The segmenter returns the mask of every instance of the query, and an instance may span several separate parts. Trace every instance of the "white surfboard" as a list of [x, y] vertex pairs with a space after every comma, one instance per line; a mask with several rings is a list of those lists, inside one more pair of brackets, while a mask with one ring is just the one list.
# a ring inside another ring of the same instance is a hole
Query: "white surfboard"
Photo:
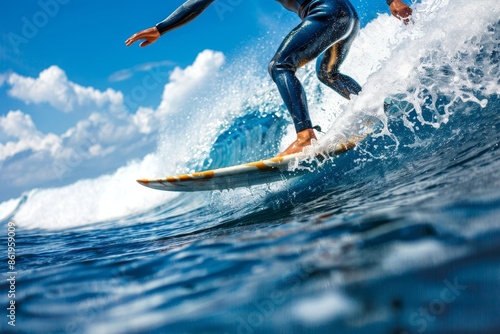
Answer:
[[299, 153], [228, 167], [211, 170], [152, 179], [140, 179], [136, 181], [144, 186], [159, 190], [184, 192], [205, 191], [231, 189], [242, 187], [247, 187], [297, 177], [306, 173], [310, 173], [319, 160], [323, 160], [327, 157], [332, 157], [343, 153], [353, 148], [367, 136], [353, 136], [347, 141], [330, 146], [329, 152], [322, 152], [312, 157], [303, 153]]

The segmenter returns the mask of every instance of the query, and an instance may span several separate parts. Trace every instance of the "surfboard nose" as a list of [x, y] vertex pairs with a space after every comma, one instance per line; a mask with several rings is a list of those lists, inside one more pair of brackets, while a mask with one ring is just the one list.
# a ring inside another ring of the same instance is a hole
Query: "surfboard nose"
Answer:
[[138, 183], [144, 186], [147, 186], [148, 185], [150, 181], [147, 179], [140, 179], [136, 180]]

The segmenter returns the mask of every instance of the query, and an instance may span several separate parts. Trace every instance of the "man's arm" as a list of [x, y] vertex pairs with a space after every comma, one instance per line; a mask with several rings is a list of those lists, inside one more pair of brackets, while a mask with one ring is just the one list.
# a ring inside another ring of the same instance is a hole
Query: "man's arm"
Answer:
[[209, 5], [216, 0], [188, 0], [163, 21], [159, 23], [154, 27], [143, 30], [130, 37], [125, 43], [128, 46], [139, 40], [145, 40], [139, 45], [143, 47], [155, 42], [160, 36], [170, 31], [190, 22], [202, 13]]
[[399, 19], [403, 20], [404, 23], [407, 24], [410, 22], [410, 17], [412, 14], [412, 10], [410, 7], [400, 0], [386, 0], [387, 4], [390, 6], [390, 10], [393, 16], [397, 17]]
[[216, 0], [188, 0], [163, 21], [157, 24], [156, 27], [160, 33], [162, 35], [167, 32], [177, 28], [190, 22], [202, 13], [209, 5]]

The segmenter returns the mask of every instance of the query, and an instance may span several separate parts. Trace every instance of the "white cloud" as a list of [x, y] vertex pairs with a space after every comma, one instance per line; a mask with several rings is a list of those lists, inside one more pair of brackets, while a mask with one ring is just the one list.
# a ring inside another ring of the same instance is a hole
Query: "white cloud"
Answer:
[[108, 77], [108, 81], [114, 83], [112, 82], [117, 82], [124, 81], [132, 77], [134, 73], [134, 71], [130, 69], [123, 69], [118, 71], [117, 71], [112, 74]]
[[147, 72], [157, 68], [169, 66], [173, 66], [174, 64], [172, 61], [166, 60], [164, 61], [154, 62], [150, 62], [138, 65], [131, 68], [119, 70], [115, 72], [109, 76], [108, 81], [113, 82], [117, 82], [124, 81], [132, 77], [135, 73], [140, 72]]
[[91, 87], [85, 87], [69, 81], [64, 71], [57, 66], [51, 66], [39, 74], [38, 78], [25, 77], [15, 73], [9, 75], [5, 82], [12, 87], [8, 92], [10, 96], [18, 99], [28, 104], [33, 103], [37, 104], [44, 103], [48, 103], [55, 108], [62, 111], [67, 112], [73, 111], [77, 107], [87, 107], [108, 108], [113, 112], [117, 112], [124, 109], [123, 94], [114, 90], [109, 88], [105, 91], [101, 91]]
[[183, 69], [176, 67], [169, 77], [169, 82], [165, 85], [161, 103], [156, 110], [149, 108], [139, 108], [136, 113], [132, 118], [134, 124], [138, 127], [140, 132], [147, 134], [157, 130], [167, 115], [171, 115], [182, 108], [182, 106], [188, 102], [190, 98], [196, 97], [196, 92], [198, 87], [217, 72], [224, 63], [225, 59], [223, 53], [210, 50], [205, 50], [198, 55], [193, 64]]
[[165, 86], [162, 101], [158, 108], [158, 112], [160, 115], [164, 115], [177, 109], [185, 102], [186, 98], [195, 94], [196, 90], [205, 79], [215, 73], [223, 64], [225, 60], [223, 53], [210, 50], [205, 50], [199, 54], [192, 65], [185, 68], [186, 69], [175, 68], [170, 77], [169, 83]]
[[3, 136], [15, 139], [4, 143], [0, 143], [0, 161], [5, 160], [19, 153], [29, 150], [34, 152], [47, 151], [54, 155], [61, 148], [61, 139], [57, 136], [51, 133], [44, 135], [37, 130], [30, 116], [25, 114], [18, 110], [16, 111], [10, 111], [6, 116], [0, 117], [0, 133], [1, 131]]
[[137, 110], [136, 114], [132, 117], [133, 122], [138, 128], [140, 132], [146, 134], [151, 133], [153, 129], [155, 126], [155, 110], [150, 108], [144, 108], [142, 107]]
[[90, 147], [89, 148], [89, 153], [94, 157], [102, 157], [107, 155], [115, 151], [115, 147], [109, 147], [105, 149], [100, 144], [96, 144]]
[[[216, 73], [224, 62], [224, 55], [218, 52], [207, 50], [200, 53], [192, 65], [183, 69], [177, 68], [172, 72], [164, 89], [163, 98], [158, 108], [139, 107], [134, 114], [97, 111], [93, 112], [60, 135], [40, 132], [29, 115], [17, 110], [0, 117], [0, 162], [9, 172], [9, 177], [18, 179], [33, 170], [33, 164], [49, 172], [38, 173], [36, 178], [23, 178], [23, 188], [35, 187], [44, 182], [70, 177], [77, 178], [79, 173], [89, 174], [88, 167], [94, 168], [106, 161], [111, 164], [123, 163], [129, 159], [143, 155], [153, 149], [157, 139], [156, 134], [167, 114], [172, 115], [183, 105], [187, 104], [192, 97], [196, 96], [197, 88]], [[60, 110], [68, 111], [78, 107], [100, 107], [113, 106], [120, 109], [123, 105], [122, 93], [111, 90], [101, 91], [71, 82], [59, 67], [53, 66], [40, 73], [38, 78], [23, 77], [17, 74], [7, 74], [6, 83], [11, 86], [9, 94], [28, 103], [49, 103]], [[152, 64], [144, 64], [139, 66], [146, 70]]]

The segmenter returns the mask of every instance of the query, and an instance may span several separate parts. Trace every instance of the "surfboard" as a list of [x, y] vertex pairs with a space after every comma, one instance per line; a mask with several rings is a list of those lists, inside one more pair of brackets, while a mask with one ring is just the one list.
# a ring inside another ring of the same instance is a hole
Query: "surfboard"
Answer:
[[327, 150], [314, 154], [299, 153], [252, 162], [239, 165], [222, 168], [172, 176], [154, 179], [140, 179], [136, 181], [143, 186], [158, 190], [183, 192], [206, 191], [230, 189], [241, 187], [248, 187], [297, 177], [306, 173], [312, 172], [318, 163], [329, 157], [333, 157], [346, 152], [352, 149], [368, 135], [352, 136], [349, 140], [347, 140], [329, 146]]

